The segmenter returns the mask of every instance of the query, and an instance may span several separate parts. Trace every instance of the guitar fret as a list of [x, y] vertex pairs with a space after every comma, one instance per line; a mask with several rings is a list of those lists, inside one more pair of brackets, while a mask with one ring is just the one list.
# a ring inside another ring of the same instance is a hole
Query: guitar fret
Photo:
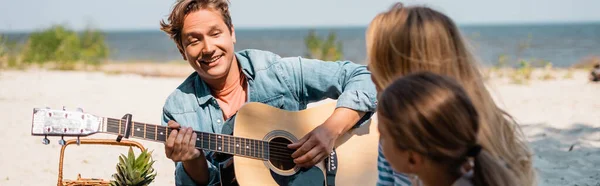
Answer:
[[263, 149], [264, 154], [263, 155], [263, 159], [268, 159], [268, 152], [269, 154], [268, 150], [268, 146], [267, 142], [263, 142], [262, 141], [261, 146]]
[[132, 124], [131, 130], [132, 130], [131, 136], [136, 137], [143, 138], [144, 136], [144, 131], [141, 130], [141, 129], [144, 124], [145, 123], [139, 123], [141, 122], [135, 123], [132, 122], [133, 126]]
[[241, 140], [240, 138], [236, 138], [236, 148], [237, 152], [236, 153], [240, 154], [242, 153], [241, 149], [242, 151], [241, 146]]
[[157, 140], [158, 142], [158, 126], [153, 127], [155, 128], [155, 135], [154, 140]]
[[226, 137], [227, 137], [226, 135], [222, 135], [221, 137], [222, 143], [222, 152], [226, 153], [227, 152], [226, 147], [227, 149], [226, 142]]
[[119, 124], [118, 135], [121, 135], [121, 127], [122, 123], [121, 125], [122, 120], [119, 120]]
[[202, 140], [201, 148], [206, 148], [205, 142], [206, 144], [205, 138], [206, 134], [202, 133], [201, 135], [202, 135], [201, 141]]
[[205, 139], [206, 141], [204, 143], [204, 148], [209, 149], [211, 148], [209, 148], [210, 146], [210, 134], [208, 133], [205, 134]]
[[200, 148], [203, 148], [203, 141], [204, 143], [203, 136], [204, 138], [203, 133], [200, 133], [196, 136], [198, 136], [199, 142], [198, 141], [196, 142], [200, 144]]
[[259, 145], [260, 143], [259, 147], [260, 145], [259, 149], [260, 147], [260, 153], [259, 158], [263, 159], [262, 158], [264, 157], [261, 157], [265, 154], [264, 153], [262, 146], [262, 142], [258, 142]]
[[144, 124], [144, 134], [143, 135], [145, 139], [146, 137], [146, 130], [147, 126], [148, 125]]
[[202, 151], [203, 145], [203, 140], [204, 142], [203, 137], [203, 133], [200, 133], [196, 132], [197, 134], [196, 148], [197, 147], [201, 148]]
[[224, 144], [226, 144], [226, 148], [228, 153], [231, 153], [230, 146], [231, 148], [230, 142], [231, 136], [226, 136], [227, 141], [228, 142]]
[[222, 151], [223, 147], [222, 149], [223, 144], [222, 141], [223, 143], [222, 136], [217, 134], [217, 143], [218, 145], [218, 141], [221, 140], [221, 146], [218, 147], [218, 151]]
[[133, 129], [135, 126], [135, 122], [131, 121], [131, 125], [133, 126], [129, 127], [130, 128], [131, 131], [131, 134], [129, 135], [134, 136], [134, 132], [135, 130], [131, 130], [132, 128]]
[[244, 153], [247, 157], [249, 155], [248, 150], [249, 150], [248, 147], [248, 140], [246, 139], [244, 139], [244, 147], [245, 151], [244, 149], [245, 153]]

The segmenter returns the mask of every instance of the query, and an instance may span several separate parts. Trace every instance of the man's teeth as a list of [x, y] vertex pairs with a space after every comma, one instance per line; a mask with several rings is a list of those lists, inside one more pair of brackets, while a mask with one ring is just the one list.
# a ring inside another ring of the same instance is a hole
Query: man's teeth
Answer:
[[201, 60], [205, 63], [211, 63], [217, 61], [219, 59], [220, 59], [221, 56], [217, 56], [219, 57], [212, 58], [211, 60]]

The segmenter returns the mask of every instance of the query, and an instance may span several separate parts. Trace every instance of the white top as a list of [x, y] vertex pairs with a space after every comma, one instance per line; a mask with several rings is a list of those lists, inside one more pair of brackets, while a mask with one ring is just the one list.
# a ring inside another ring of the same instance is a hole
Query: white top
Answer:
[[472, 181], [471, 183], [471, 179], [467, 178], [463, 176], [463, 177], [460, 178], [453, 183], [452, 186], [473, 186]]
[[472, 178], [473, 171], [469, 171], [469, 172], [465, 174], [453, 183], [452, 186], [473, 186], [471, 178]]

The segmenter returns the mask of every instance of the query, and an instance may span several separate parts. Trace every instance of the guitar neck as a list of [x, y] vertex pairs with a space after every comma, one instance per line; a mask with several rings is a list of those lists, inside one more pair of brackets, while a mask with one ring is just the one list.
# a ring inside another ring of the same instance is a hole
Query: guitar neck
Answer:
[[[230, 135], [218, 134], [205, 132], [193, 131], [197, 134], [196, 143], [196, 148], [217, 152], [263, 160], [269, 160], [269, 143], [266, 141], [251, 139], [237, 137]], [[160, 142], [166, 142], [167, 137], [171, 132], [173, 130], [179, 130], [166, 127], [168, 126], [155, 125], [132, 121], [129, 137]], [[110, 118], [104, 118], [106, 122], [103, 132], [108, 133], [125, 136], [126, 128], [126, 120]]]

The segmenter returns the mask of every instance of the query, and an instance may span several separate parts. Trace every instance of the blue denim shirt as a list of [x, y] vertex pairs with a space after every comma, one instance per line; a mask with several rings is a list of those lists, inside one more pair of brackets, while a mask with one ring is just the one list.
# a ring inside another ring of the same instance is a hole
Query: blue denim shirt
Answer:
[[[242, 71], [248, 81], [248, 101], [265, 103], [277, 108], [293, 111], [297, 111], [307, 108], [307, 104], [328, 98], [337, 99], [337, 107], [344, 107], [368, 113], [355, 125], [355, 128], [368, 121], [376, 109], [376, 90], [371, 80], [370, 73], [365, 66], [347, 61], [326, 62], [320, 60], [297, 57], [283, 58], [271, 52], [252, 49], [239, 51], [235, 54]], [[167, 125], [168, 120], [175, 120], [182, 126], [191, 127], [197, 131], [217, 133], [225, 133], [233, 131], [226, 127], [222, 112], [216, 100], [212, 95], [206, 83], [194, 72], [168, 96], [163, 108], [162, 125]], [[204, 151], [208, 162], [209, 176], [209, 185], [217, 184], [219, 180], [218, 164], [211, 157], [211, 152]], [[194, 181], [186, 174], [181, 162], [177, 162], [175, 172], [176, 185], [195, 185]]]

